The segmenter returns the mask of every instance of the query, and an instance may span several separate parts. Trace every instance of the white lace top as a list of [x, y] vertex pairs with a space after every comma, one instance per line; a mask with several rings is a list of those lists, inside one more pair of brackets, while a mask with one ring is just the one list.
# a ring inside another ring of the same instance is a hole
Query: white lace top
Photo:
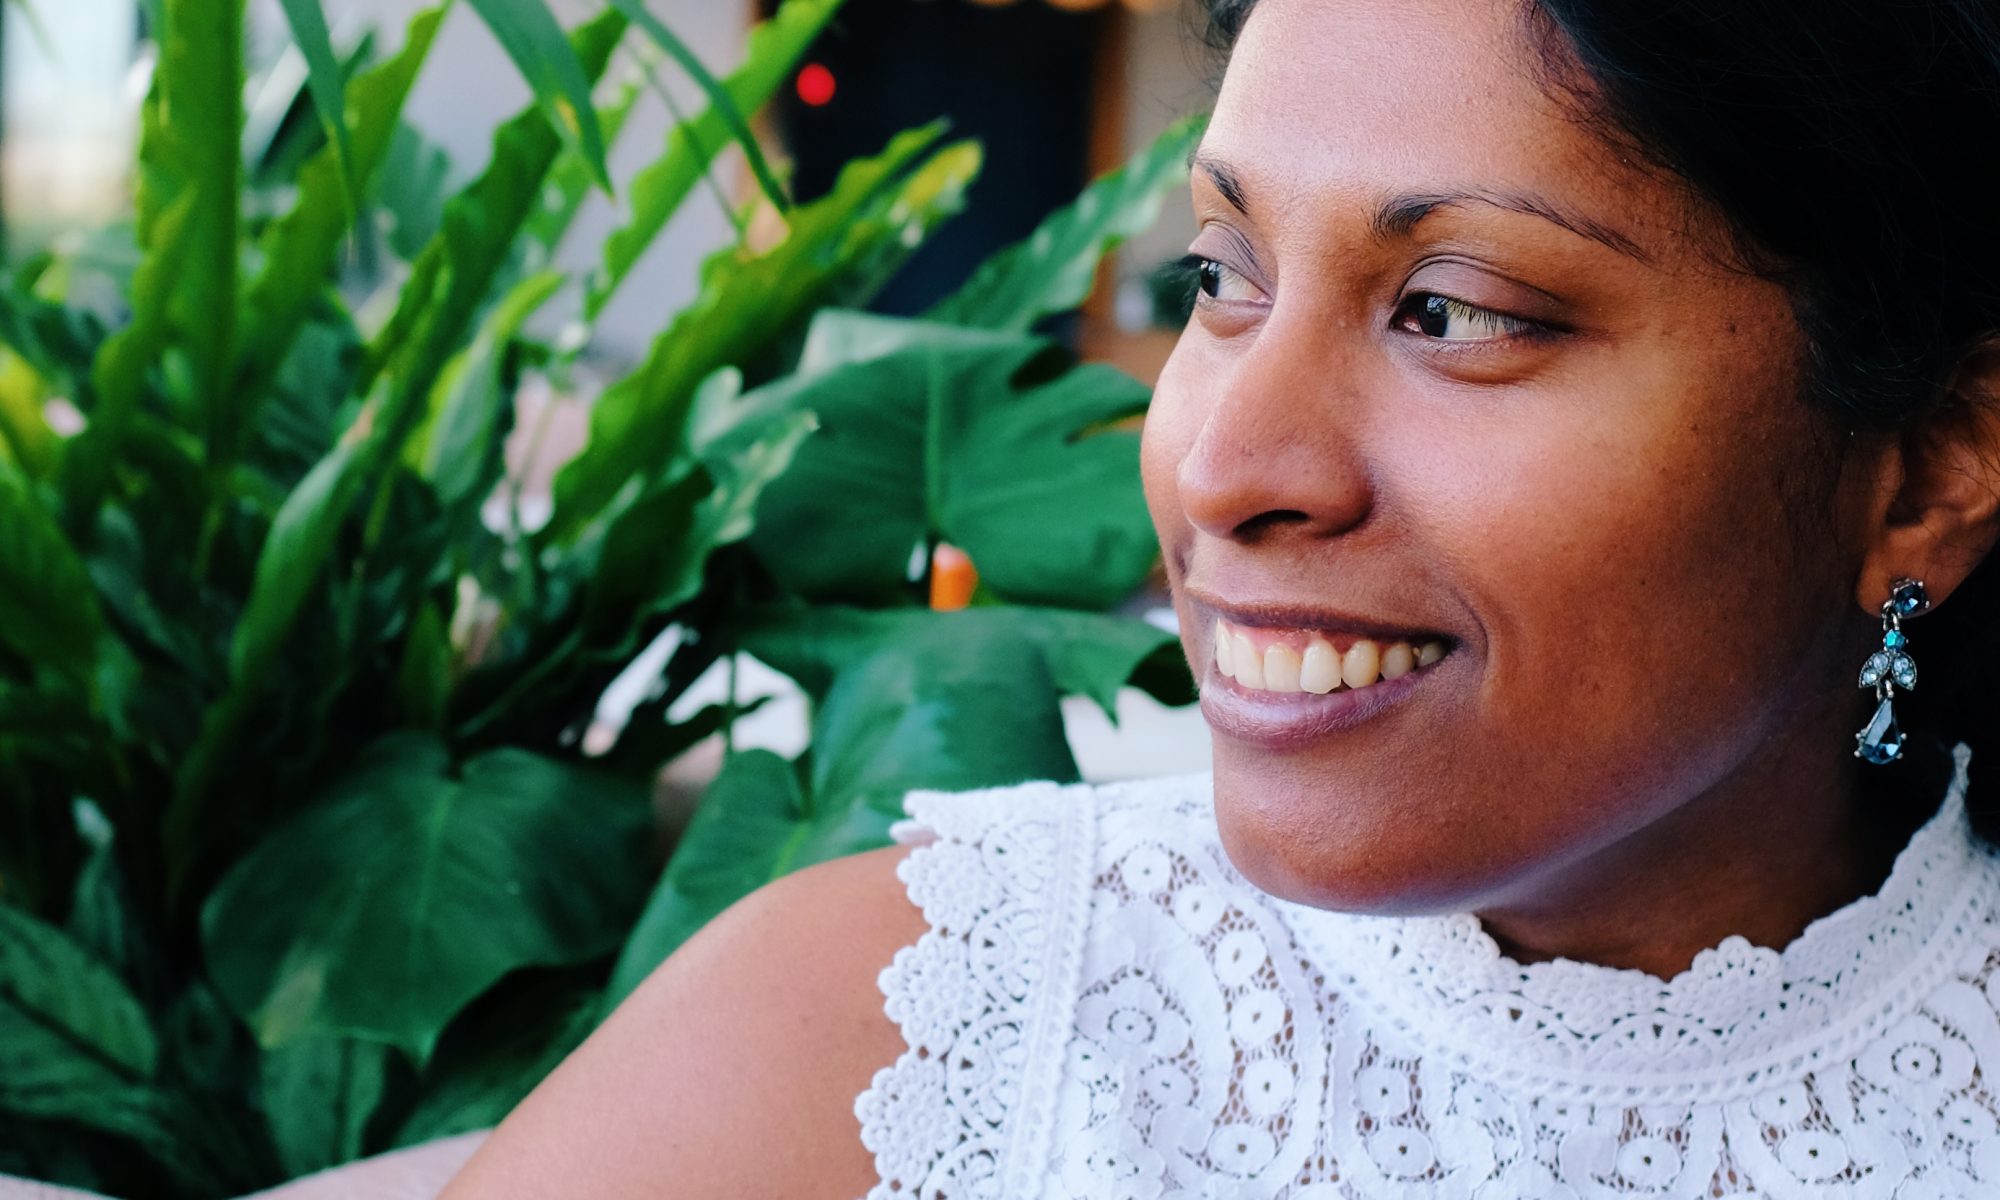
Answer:
[[2000, 912], [2000, 859], [1971, 834], [1964, 807], [1965, 751], [1943, 806], [1903, 850], [1882, 890], [1814, 923], [1781, 953], [1730, 937], [1673, 979], [1566, 961], [1523, 966], [1504, 958], [1473, 917], [1381, 918], [1328, 913], [1270, 898], [1232, 870], [1218, 842], [1206, 776], [1096, 787], [1038, 784], [978, 793], [911, 795], [900, 836], [922, 843], [901, 873], [932, 928], [881, 974], [887, 1009], [910, 1047], [855, 1102], [881, 1180], [869, 1200], [1265, 1198], [1292, 1200], [1663, 1198], [2000, 1198]]

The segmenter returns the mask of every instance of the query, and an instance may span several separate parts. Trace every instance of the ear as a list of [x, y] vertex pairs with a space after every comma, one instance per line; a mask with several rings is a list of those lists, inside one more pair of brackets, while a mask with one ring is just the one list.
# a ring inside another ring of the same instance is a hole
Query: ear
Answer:
[[1981, 342], [1956, 368], [1935, 411], [1903, 432], [1878, 465], [1872, 538], [1857, 583], [1856, 600], [1869, 615], [1878, 613], [1895, 580], [1906, 577], [1921, 580], [1933, 604], [1943, 604], [2000, 539], [2000, 335]]

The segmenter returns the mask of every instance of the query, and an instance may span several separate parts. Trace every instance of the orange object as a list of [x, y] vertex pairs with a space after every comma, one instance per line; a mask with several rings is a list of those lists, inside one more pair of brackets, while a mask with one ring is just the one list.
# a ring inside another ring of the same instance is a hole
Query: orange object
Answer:
[[968, 607], [978, 582], [977, 572], [969, 556], [961, 549], [947, 543], [939, 543], [933, 551], [930, 578], [930, 607], [937, 611], [955, 611]]

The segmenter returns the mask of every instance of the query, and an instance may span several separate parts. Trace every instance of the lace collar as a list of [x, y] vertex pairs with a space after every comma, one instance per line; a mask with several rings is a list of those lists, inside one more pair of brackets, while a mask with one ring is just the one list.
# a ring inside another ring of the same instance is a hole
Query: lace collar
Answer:
[[1307, 946], [1317, 951], [1336, 985], [1380, 1028], [1396, 1031], [1424, 1050], [1486, 1076], [1590, 1102], [1699, 1101], [1751, 1094], [1821, 1063], [1850, 1057], [1875, 1032], [1908, 1013], [1971, 952], [1984, 955], [1983, 925], [1996, 899], [1996, 859], [1971, 830], [1964, 799], [1969, 750], [1959, 747], [1954, 779], [1937, 813], [1911, 838], [1880, 890], [1815, 921], [1782, 951], [1759, 947], [1736, 935], [1699, 954], [1687, 970], [1668, 981], [1643, 972], [1563, 960], [1523, 965], [1507, 958], [1472, 915], [1408, 918], [1367, 917], [1282, 905]]

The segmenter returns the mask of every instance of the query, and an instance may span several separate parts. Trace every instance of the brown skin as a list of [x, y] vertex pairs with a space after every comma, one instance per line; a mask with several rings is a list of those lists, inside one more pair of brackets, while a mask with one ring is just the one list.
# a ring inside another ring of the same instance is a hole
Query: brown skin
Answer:
[[[1196, 163], [1197, 253], [1220, 264], [1162, 376], [1146, 429], [1143, 470], [1192, 664], [1211, 688], [1215, 607], [1312, 606], [1451, 637], [1456, 649], [1401, 702], [1361, 726], [1278, 751], [1218, 733], [1214, 769], [1220, 830], [1235, 864], [1267, 891], [1319, 907], [1372, 912], [1472, 911], [1520, 958], [1567, 956], [1670, 975], [1728, 933], [1780, 946], [1812, 919], [1874, 886], [1888, 865], [1860, 819], [1851, 733], [1865, 715], [1851, 676], [1877, 629], [1872, 614], [1896, 574], [1919, 576], [1942, 601], [1969, 568], [1939, 542], [1984, 552], [1994, 535], [1991, 471], [1909, 478], [1895, 439], [1849, 439], [1801, 401], [1802, 336], [1780, 287], [1734, 267], [1722, 221], [1669, 177], [1617, 152], [1544, 93], [1517, 6], [1263, 0], [1247, 23]], [[1384, 236], [1374, 217], [1387, 196], [1461, 191], [1535, 197], [1564, 222], [1477, 202], [1444, 205]], [[1474, 305], [1440, 330], [1416, 319], [1422, 292]], [[1529, 332], [1486, 312], [1540, 323]]]
[[734, 906], [683, 946], [507, 1119], [440, 1199], [707, 1200], [855, 1200], [876, 1183], [872, 1157], [861, 1144], [853, 1099], [905, 1049], [899, 1032], [883, 1012], [877, 977], [899, 948], [913, 943], [927, 928], [894, 872], [906, 849], [891, 848], [812, 867], [767, 886]]
[[[1865, 700], [1852, 681], [1891, 578], [1916, 575], [1942, 603], [1995, 542], [2000, 504], [2000, 353], [1974, 353], [1954, 380], [1955, 415], [1903, 436], [1849, 436], [1799, 400], [1800, 333], [1781, 290], [1728, 265], [1731, 246], [1715, 213], [1574, 122], [1540, 90], [1514, 0], [1262, 0], [1238, 47], [1201, 154], [1239, 180], [1247, 213], [1225, 199], [1207, 165], [1195, 171], [1196, 251], [1225, 267], [1166, 367], [1145, 433], [1144, 481], [1198, 677], [1209, 680], [1211, 611], [1203, 603], [1304, 605], [1450, 636], [1454, 650], [1398, 702], [1357, 727], [1278, 752], [1217, 733], [1214, 776], [1222, 835], [1236, 865], [1269, 892], [1313, 904], [1375, 913], [1472, 909], [1518, 958], [1568, 957], [1671, 974], [1729, 933], [1772, 947], [1878, 883], [1905, 829], [1882, 835], [1850, 752]], [[893, 849], [803, 871], [744, 900], [682, 949], [516, 1112], [445, 1197], [856, 1197], [875, 1182], [852, 1100], [904, 1047], [882, 1011], [876, 975], [926, 928], [903, 894]], [[1532, 195], [1620, 244], [1617, 250], [1541, 217], [1477, 203], [1448, 204], [1381, 238], [1370, 227], [1383, 196], [1462, 189]], [[1476, 305], [1429, 333], [1409, 303], [1421, 291]], [[1550, 333], [1520, 338], [1482, 310], [1545, 323]]]

